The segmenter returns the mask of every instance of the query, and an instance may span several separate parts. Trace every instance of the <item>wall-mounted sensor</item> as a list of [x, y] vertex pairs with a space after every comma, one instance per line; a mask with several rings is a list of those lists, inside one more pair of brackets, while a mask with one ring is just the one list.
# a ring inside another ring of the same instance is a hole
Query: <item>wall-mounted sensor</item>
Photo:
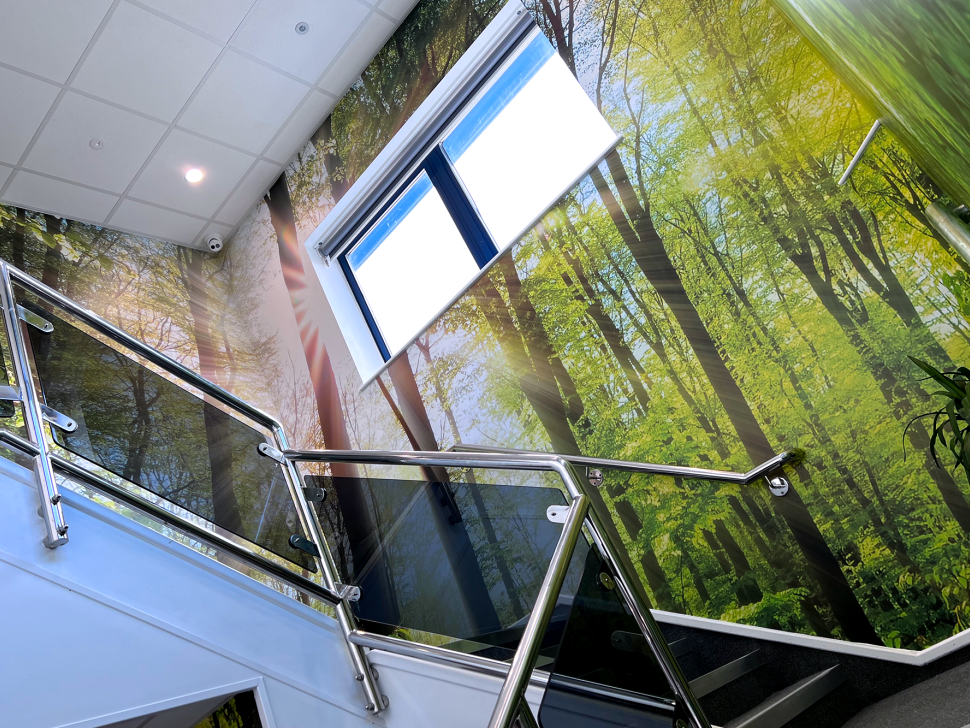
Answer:
[[300, 35], [305, 35], [309, 30], [309, 23], [302, 21], [297, 23], [295, 27], [295, 32]]
[[224, 246], [224, 238], [222, 234], [217, 233], [213, 233], [206, 236], [205, 241], [206, 248], [211, 252], [214, 253], [221, 251]]

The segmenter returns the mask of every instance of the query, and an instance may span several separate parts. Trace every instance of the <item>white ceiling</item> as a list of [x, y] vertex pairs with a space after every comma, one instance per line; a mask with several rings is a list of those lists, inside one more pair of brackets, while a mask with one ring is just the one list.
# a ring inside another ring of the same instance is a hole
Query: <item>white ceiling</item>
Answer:
[[[315, 130], [414, 5], [417, 0], [0, 0], [3, 34], [0, 44], [0, 202], [196, 247], [213, 231], [228, 235], [280, 173], [283, 166]], [[184, 173], [195, 166], [206, 174], [196, 186], [185, 181]], [[294, 30], [300, 21], [310, 25], [302, 36]], [[101, 149], [91, 148], [92, 140], [101, 140]]]

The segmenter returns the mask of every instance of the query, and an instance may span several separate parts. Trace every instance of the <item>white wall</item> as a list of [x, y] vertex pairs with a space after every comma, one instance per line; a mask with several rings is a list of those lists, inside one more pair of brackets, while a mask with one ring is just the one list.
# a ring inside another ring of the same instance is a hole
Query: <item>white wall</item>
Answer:
[[[500, 687], [499, 679], [384, 653], [370, 653], [380, 674], [379, 685], [390, 700], [390, 709], [377, 718], [370, 717], [335, 621], [84, 497], [65, 490], [63, 501], [71, 542], [53, 552], [42, 546], [43, 524], [37, 514], [38, 497], [29, 471], [0, 457], [0, 728], [94, 728], [249, 689], [255, 689], [267, 728], [354, 728], [372, 725], [391, 727], [485, 728]], [[542, 695], [530, 691], [529, 698], [536, 711]]]

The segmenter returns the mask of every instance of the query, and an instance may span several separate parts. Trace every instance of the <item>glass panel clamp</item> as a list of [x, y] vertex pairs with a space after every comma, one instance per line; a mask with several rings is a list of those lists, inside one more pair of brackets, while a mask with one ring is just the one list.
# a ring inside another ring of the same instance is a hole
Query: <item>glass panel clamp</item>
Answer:
[[264, 442], [259, 444], [257, 447], [258, 452], [262, 455], [271, 459], [281, 464], [285, 464], [285, 459], [281, 451]]
[[66, 432], [73, 432], [78, 429], [78, 425], [76, 421], [52, 408], [42, 403], [40, 407], [43, 419], [52, 425]]
[[54, 329], [53, 324], [35, 313], [18, 304], [17, 309], [20, 320], [37, 329], [44, 333], [52, 333]]

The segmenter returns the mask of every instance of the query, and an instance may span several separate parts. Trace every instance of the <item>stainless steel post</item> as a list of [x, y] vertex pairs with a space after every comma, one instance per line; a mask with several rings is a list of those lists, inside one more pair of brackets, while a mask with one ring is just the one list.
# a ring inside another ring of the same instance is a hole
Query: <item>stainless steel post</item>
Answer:
[[544, 635], [553, 611], [584, 523], [590, 500], [584, 495], [577, 495], [573, 500], [558, 543], [552, 557], [532, 611], [517, 648], [508, 674], [499, 695], [487, 728], [510, 728], [518, 713], [539, 652]]
[[[662, 670], [679, 704], [694, 728], [711, 728], [710, 724], [670, 649], [658, 625], [652, 615], [640, 580], [628, 559], [624, 559], [620, 551], [621, 546], [610, 542], [602, 520], [611, 516], [602, 513], [595, 507], [591, 507], [587, 521], [595, 544], [614, 572], [618, 588], [633, 612], [635, 618]], [[566, 462], [565, 467], [569, 472], [561, 472], [564, 481], [584, 493], [593, 487], [578, 472], [572, 464]]]
[[2, 280], [0, 295], [15, 376], [21, 392], [23, 413], [29, 438], [37, 447], [38, 453], [32, 457], [35, 480], [41, 502], [40, 513], [45, 523], [46, 533], [43, 542], [47, 548], [54, 549], [68, 542], [68, 528], [60, 502], [60, 496], [50, 460], [39, 396], [34, 382], [11, 282], [11, 278], [7, 263], [0, 261], [0, 276]]
[[[319, 561], [325, 585], [330, 590], [336, 591], [337, 575], [337, 567], [316, 514], [310, 506], [304, 494], [299, 471], [294, 461], [284, 458], [283, 468], [292, 499], [298, 506], [298, 512], [305, 529], [320, 554]], [[382, 712], [386, 707], [367, 658], [362, 647], [350, 641], [350, 636], [356, 629], [356, 621], [347, 601], [342, 599], [334, 608], [355, 670], [357, 680], [361, 682], [367, 701], [365, 709], [374, 714]], [[280, 425], [275, 425], [273, 431], [277, 447], [282, 451], [288, 450], [289, 446], [285, 433]]]

